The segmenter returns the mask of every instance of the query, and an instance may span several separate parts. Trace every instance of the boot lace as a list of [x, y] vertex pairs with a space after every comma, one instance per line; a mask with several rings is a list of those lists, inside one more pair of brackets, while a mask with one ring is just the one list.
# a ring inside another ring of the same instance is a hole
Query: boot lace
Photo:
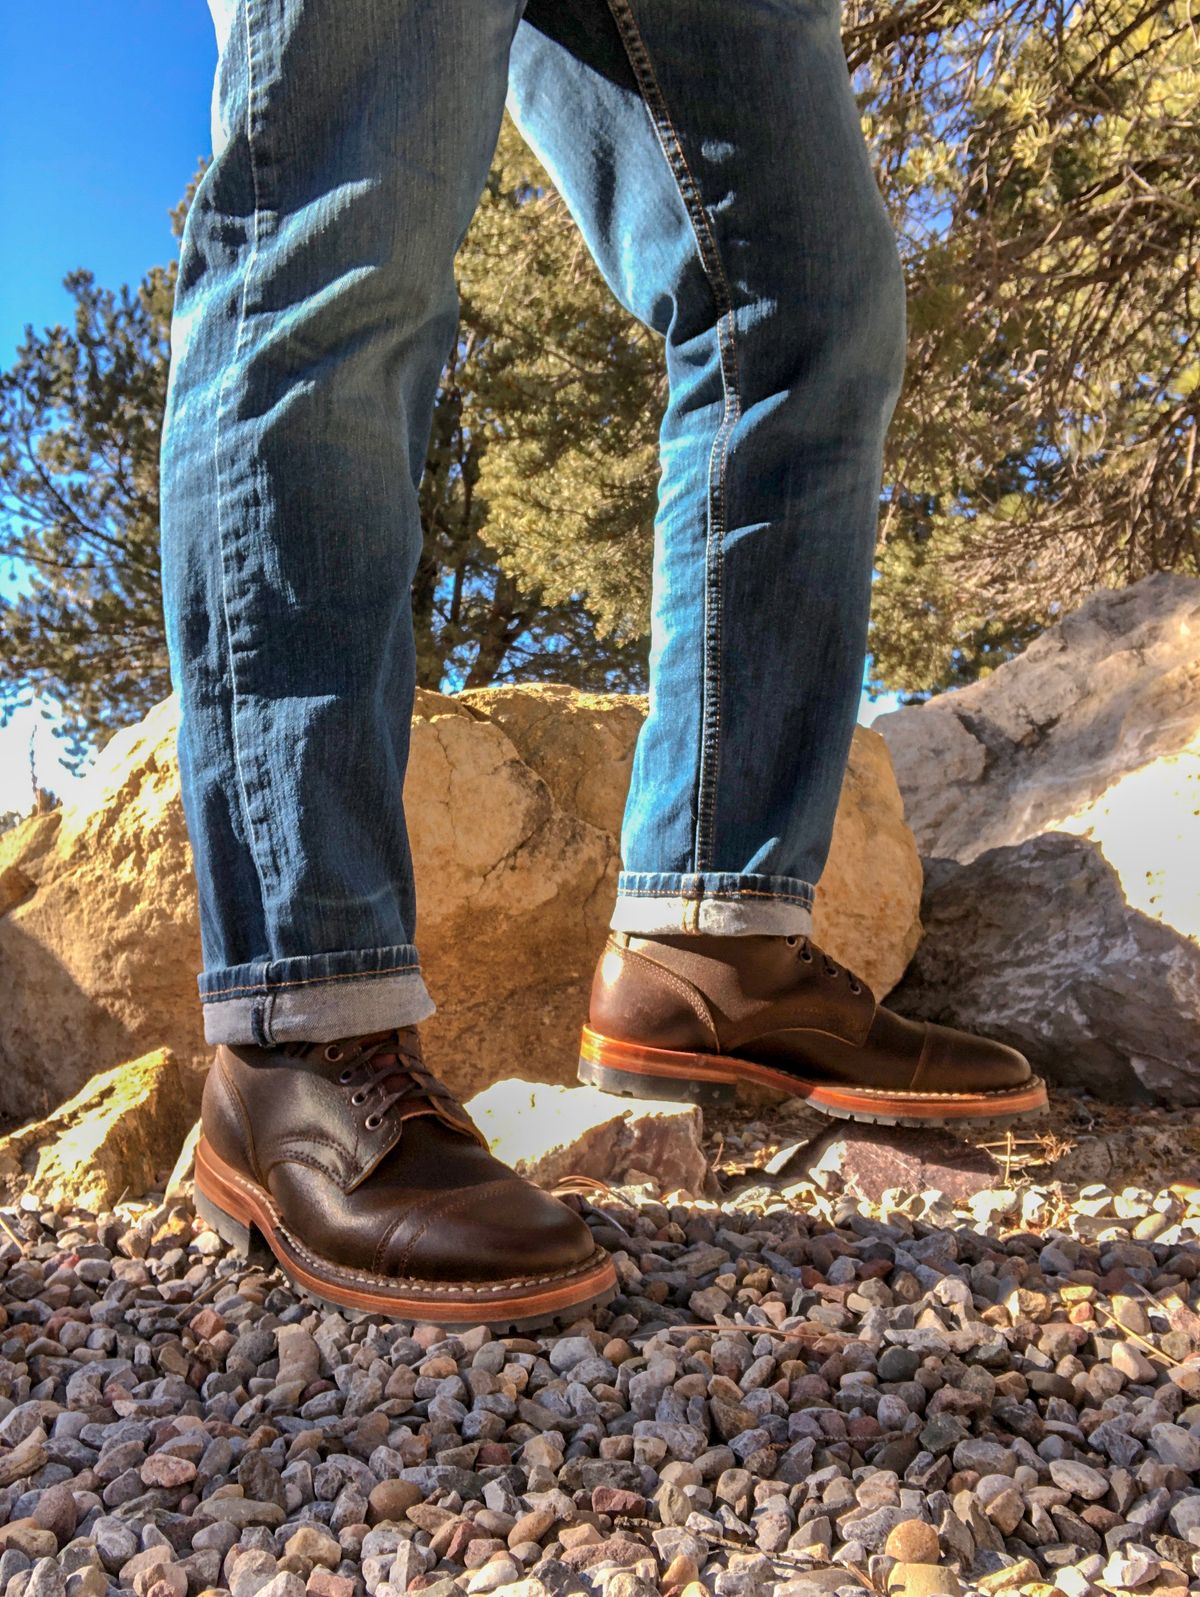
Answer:
[[816, 955], [820, 955], [824, 974], [829, 977], [835, 979], [842, 975], [847, 976], [850, 992], [857, 994], [862, 991], [861, 983], [849, 970], [833, 961], [829, 955], [812, 943], [811, 938], [806, 934], [792, 934], [785, 939], [789, 945], [799, 950], [799, 956], [805, 963], [811, 963]]
[[337, 1079], [340, 1085], [354, 1088], [349, 1101], [356, 1107], [371, 1106], [363, 1122], [368, 1131], [378, 1130], [389, 1110], [406, 1101], [424, 1101], [436, 1109], [440, 1103], [457, 1120], [466, 1116], [454, 1095], [424, 1064], [416, 1027], [411, 1026], [318, 1046], [325, 1063], [344, 1065]]

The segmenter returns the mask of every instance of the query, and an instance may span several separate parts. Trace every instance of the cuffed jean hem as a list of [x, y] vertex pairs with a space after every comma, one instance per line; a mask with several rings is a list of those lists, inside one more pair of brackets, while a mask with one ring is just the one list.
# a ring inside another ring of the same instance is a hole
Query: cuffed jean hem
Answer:
[[288, 1041], [325, 1042], [417, 1023], [434, 1013], [435, 1007], [424, 984], [415, 950], [410, 944], [254, 963], [201, 973], [198, 980], [207, 1042], [268, 1047]]
[[811, 932], [814, 885], [800, 879], [756, 874], [718, 873], [681, 874], [623, 872], [619, 874], [616, 904], [611, 922], [611, 929], [641, 935], [701, 933], [714, 935], [799, 934]]

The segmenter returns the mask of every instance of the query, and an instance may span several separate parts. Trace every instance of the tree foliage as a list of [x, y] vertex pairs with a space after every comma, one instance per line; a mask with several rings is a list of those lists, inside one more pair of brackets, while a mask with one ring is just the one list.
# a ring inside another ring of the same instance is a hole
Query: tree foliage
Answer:
[[37, 335], [28, 327], [14, 366], [0, 380], [0, 555], [13, 562], [17, 594], [0, 601], [0, 715], [34, 699], [63, 708], [63, 730], [78, 758], [100, 729], [128, 723], [169, 691], [161, 611], [158, 536], [158, 452], [167, 367], [172, 270], [154, 269], [134, 292], [101, 290], [85, 269], [69, 274], [64, 284], [76, 303], [73, 329], [58, 325]]
[[849, 0], [844, 37], [880, 179], [898, 228], [908, 277], [909, 344], [906, 382], [888, 442], [872, 641], [878, 679], [891, 687], [938, 689], [985, 672], [1098, 585], [1121, 586], [1158, 569], [1198, 570], [1200, 364], [1192, 338], [1200, 308], [1197, 243], [1200, 237], [1200, 51], [1190, 0], [921, 0], [895, 11], [870, 0]]
[[[420, 681], [427, 686], [479, 685], [516, 676], [572, 681], [594, 687], [642, 686], [645, 672], [646, 580], [655, 490], [651, 438], [660, 376], [657, 350], [610, 296], [557, 196], [507, 118], [485, 192], [458, 261], [461, 311], [458, 339], [440, 382], [421, 498], [423, 550], [412, 596]], [[64, 281], [76, 305], [73, 328], [27, 329], [14, 367], [0, 378], [0, 551], [18, 575], [17, 592], [0, 603], [3, 655], [0, 716], [34, 699], [57, 706], [76, 759], [109, 731], [138, 717], [170, 689], [160, 594], [158, 469], [176, 263], [152, 270], [136, 290], [105, 291], [82, 269]], [[524, 541], [539, 504], [550, 510], [556, 498], [564, 551], [539, 561]], [[204, 167], [202, 163], [172, 220], [177, 237]]]
[[649, 619], [649, 572], [657, 482], [656, 424], [665, 394], [660, 341], [627, 315], [605, 285], [564, 205], [506, 115], [485, 189], [457, 261], [461, 335], [443, 377], [421, 498], [425, 543], [414, 599], [424, 682], [458, 680], [474, 686], [511, 678], [564, 680], [591, 687], [642, 686]]
[[[1200, 49], [1186, 0], [844, 0], [844, 46], [881, 185], [897, 229], [908, 280], [909, 349], [906, 382], [887, 443], [872, 635], [875, 684], [922, 693], [956, 685], [992, 668], [1098, 584], [1122, 585], [1156, 569], [1198, 570], [1200, 363], [1194, 349], [1200, 216]], [[548, 179], [507, 118], [484, 194], [458, 259], [461, 328], [440, 386], [421, 497], [423, 552], [412, 594], [421, 683], [452, 686], [540, 676], [595, 686], [640, 686], [644, 679], [659, 416], [664, 395], [661, 345], [614, 302]], [[0, 714], [34, 697], [60, 705], [80, 748], [138, 714], [167, 690], [159, 596], [157, 469], [175, 263], [114, 295], [81, 270], [65, 280], [76, 304], [74, 327], [27, 333], [13, 369], [0, 378], [0, 548], [21, 575], [19, 590], [1, 605]], [[179, 233], [198, 175], [174, 216]]]

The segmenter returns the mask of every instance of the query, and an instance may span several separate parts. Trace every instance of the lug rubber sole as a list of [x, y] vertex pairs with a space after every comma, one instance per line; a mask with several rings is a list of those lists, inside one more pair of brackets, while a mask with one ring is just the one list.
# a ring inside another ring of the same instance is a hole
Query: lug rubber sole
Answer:
[[852, 1087], [839, 1083], [808, 1080], [777, 1069], [728, 1056], [661, 1050], [607, 1038], [585, 1025], [582, 1034], [578, 1079], [613, 1094], [718, 1107], [734, 1103], [738, 1083], [753, 1083], [798, 1097], [814, 1109], [834, 1117], [885, 1125], [928, 1126], [932, 1124], [1003, 1124], [1045, 1111], [1048, 1102], [1045, 1082], [1035, 1075], [1019, 1087], [980, 1093], [928, 1093]]
[[583, 1318], [610, 1301], [617, 1291], [616, 1267], [601, 1248], [574, 1270], [492, 1282], [443, 1282], [394, 1278], [341, 1266], [314, 1253], [287, 1227], [272, 1194], [221, 1160], [201, 1136], [197, 1146], [194, 1197], [196, 1211], [241, 1257], [250, 1257], [259, 1243], [300, 1294], [316, 1304], [351, 1316], [380, 1315], [392, 1319], [449, 1326], [478, 1325], [513, 1333]]

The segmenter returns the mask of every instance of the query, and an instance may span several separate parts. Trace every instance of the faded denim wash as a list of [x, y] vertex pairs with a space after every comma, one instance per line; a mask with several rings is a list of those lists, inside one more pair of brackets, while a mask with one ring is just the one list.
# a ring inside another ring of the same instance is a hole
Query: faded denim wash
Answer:
[[213, 160], [197, 190], [182, 238], [162, 460], [165, 601], [173, 676], [182, 704], [179, 758], [200, 894], [206, 1034], [212, 1042], [321, 1041], [419, 1020], [432, 1012], [415, 945], [415, 897], [402, 802], [415, 667], [409, 592], [421, 544], [418, 495], [437, 384], [456, 332], [455, 259], [484, 183], [505, 105], [554, 180], [615, 296], [664, 340], [668, 376], [655, 541], [650, 713], [637, 745], [613, 926], [627, 931], [804, 932], [827, 853], [861, 685], [885, 433], [903, 381], [905, 306], [897, 244], [871, 169], [830, 0], [210, 0], [220, 49], [212, 103]]

